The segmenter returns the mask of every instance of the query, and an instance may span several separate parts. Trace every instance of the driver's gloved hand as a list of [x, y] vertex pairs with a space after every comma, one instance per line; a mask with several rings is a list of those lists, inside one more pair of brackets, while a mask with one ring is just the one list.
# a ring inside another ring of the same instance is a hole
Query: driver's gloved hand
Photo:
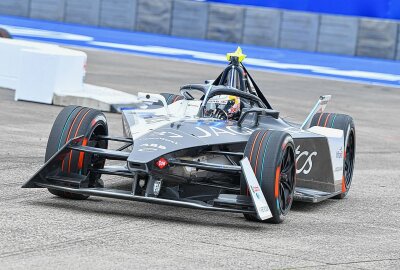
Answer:
[[213, 111], [212, 117], [215, 118], [222, 120], [227, 120], [228, 117], [226, 112], [223, 110], [218, 108]]

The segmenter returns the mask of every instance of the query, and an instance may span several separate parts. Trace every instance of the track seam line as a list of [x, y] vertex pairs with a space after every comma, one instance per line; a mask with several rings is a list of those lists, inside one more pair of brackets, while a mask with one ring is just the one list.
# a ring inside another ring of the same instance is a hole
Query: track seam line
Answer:
[[[52, 251], [61, 250], [73, 246], [77, 243], [93, 241], [99, 238], [98, 234], [94, 233], [93, 235], [86, 237], [79, 237], [76, 239], [72, 239], [64, 241], [42, 245], [40, 245], [37, 247], [31, 247], [23, 249], [18, 250], [13, 252], [6, 252], [0, 254], [0, 258], [4, 258], [16, 256], [23, 254], [32, 254], [37, 252], [41, 252], [50, 250]], [[111, 236], [109, 235], [115, 236], [130, 230], [126, 228], [126, 224], [131, 224], [131, 220], [126, 220], [125, 222], [121, 221], [117, 227], [124, 226], [118, 230], [116, 230], [114, 225], [111, 230], [110, 226], [99, 227], [94, 231], [96, 232], [100, 230], [102, 231], [102, 236]], [[146, 228], [151, 228], [156, 227], [161, 225], [159, 224], [147, 225]], [[142, 224], [138, 224], [137, 227], [131, 227], [130, 229], [136, 230], [142, 226]], [[104, 229], [110, 229], [108, 232], [104, 233]]]
[[[288, 258], [301, 260], [313, 263], [318, 263], [322, 264], [326, 266], [326, 264], [325, 262], [317, 261], [306, 259], [303, 258], [290, 255], [279, 254], [277, 253], [269, 252], [258, 250], [248, 248], [238, 247], [227, 245], [215, 243], [211, 243], [203, 241], [196, 241], [197, 243], [201, 243], [214, 246], [218, 246], [230, 248], [238, 250], [243, 250], [247, 251], [260, 253], [265, 254], [272, 255], [280, 257], [284, 257]], [[311, 266], [306, 266], [309, 267]]]
[[[391, 258], [387, 259], [383, 259], [369, 260], [356, 261], [341, 263], [331, 263], [327, 262], [321, 265], [316, 265], [319, 266], [327, 266], [327, 265], [331, 266], [348, 265], [361, 263], [365, 263], [389, 261], [396, 261], [400, 260], [400, 258]], [[307, 268], [310, 266], [303, 266], [302, 267], [286, 268], [283, 269], [298, 269]], [[364, 269], [362, 268], [357, 268], [360, 269]]]

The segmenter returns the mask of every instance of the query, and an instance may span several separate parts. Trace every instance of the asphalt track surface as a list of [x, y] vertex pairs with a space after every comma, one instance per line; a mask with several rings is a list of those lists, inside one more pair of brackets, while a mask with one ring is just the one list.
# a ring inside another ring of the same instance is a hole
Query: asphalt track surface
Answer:
[[[295, 203], [286, 221], [279, 225], [248, 222], [240, 214], [218, 213], [93, 197], [85, 201], [74, 201], [57, 198], [42, 189], [21, 189], [20, 187], [43, 163], [47, 138], [53, 122], [61, 107], [25, 102], [14, 102], [12, 90], [0, 90], [0, 269], [73, 269], [77, 268], [116, 269], [146, 268], [165, 269], [255, 268], [272, 269], [353, 269], [400, 268], [400, 135], [400, 89], [260, 72], [253, 72], [253, 76], [275, 108], [281, 111], [281, 115], [297, 121], [302, 121], [321, 94], [332, 94], [333, 98], [326, 111], [347, 113], [353, 116], [357, 131], [357, 148], [356, 167], [351, 191], [345, 200], [329, 200], [316, 205]], [[139, 91], [176, 92], [180, 85], [191, 82], [196, 83], [215, 78], [222, 67], [88, 50], [89, 59], [87, 82], [135, 93]], [[121, 115], [107, 114], [112, 135], [121, 135]], [[112, 178], [109, 185], [119, 185], [121, 180]]]

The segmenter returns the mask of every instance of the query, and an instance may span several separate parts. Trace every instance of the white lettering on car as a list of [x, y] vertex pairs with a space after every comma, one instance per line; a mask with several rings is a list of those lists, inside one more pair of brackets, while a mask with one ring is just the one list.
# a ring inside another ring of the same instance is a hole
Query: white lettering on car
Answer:
[[214, 133], [217, 136], [221, 135], [219, 134], [224, 134], [235, 135], [234, 133], [230, 132], [227, 130], [216, 127], [210, 127], [210, 128]]
[[154, 133], [159, 135], [161, 136], [165, 136], [169, 138], [181, 138], [184, 136], [174, 133], [175, 132], [165, 131], [162, 131], [158, 132], [154, 132]]
[[[235, 130], [231, 127], [233, 126], [228, 126], [224, 128], [212, 127], [207, 127], [216, 135], [214, 136], [219, 136], [222, 134], [226, 134], [234, 136], [239, 135], [250, 135], [253, 131], [254, 130], [245, 127], [240, 130], [241, 131]], [[210, 137], [214, 135], [213, 134], [205, 129], [200, 127], [194, 127], [203, 133], [201, 135], [197, 135], [197, 137], [202, 138]]]
[[157, 144], [152, 144], [144, 143], [146, 144], [141, 144], [139, 147], [138, 152], [151, 152], [159, 150], [165, 150], [166, 148], [165, 146]]
[[202, 128], [198, 127], [194, 127], [197, 129], [203, 132], [205, 134], [203, 135], [198, 135], [197, 137], [201, 138], [210, 137], [211, 137], [211, 133], [207, 131]]
[[[301, 173], [306, 174], [310, 173], [311, 170], [313, 165], [312, 158], [315, 156], [317, 156], [317, 152], [315, 152], [309, 153], [308, 151], [304, 151], [302, 152], [298, 149], [300, 149], [300, 147], [299, 145], [296, 149], [296, 163], [299, 164], [299, 161], [302, 156], [307, 157], [307, 158], [301, 167], [299, 166], [300, 168], [296, 170], [296, 173]], [[307, 166], [307, 170], [306, 168]]]

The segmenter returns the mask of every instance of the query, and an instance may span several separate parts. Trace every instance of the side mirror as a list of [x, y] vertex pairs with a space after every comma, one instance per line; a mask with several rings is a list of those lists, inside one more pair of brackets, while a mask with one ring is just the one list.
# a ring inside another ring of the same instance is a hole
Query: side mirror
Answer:
[[274, 110], [270, 109], [258, 108], [252, 108], [242, 113], [242, 114], [237, 124], [240, 128], [241, 127], [243, 122], [248, 114], [252, 113], [256, 113], [255, 126], [258, 126], [259, 116], [262, 115], [270, 116], [276, 119], [280, 118], [279, 117], [279, 111]]
[[162, 103], [168, 115], [169, 113], [168, 106], [166, 101], [164, 97], [163, 96], [159, 94], [147, 93], [142, 92], [138, 92], [138, 98], [140, 101], [147, 102], [145, 101], [155, 103], [159, 101]]

